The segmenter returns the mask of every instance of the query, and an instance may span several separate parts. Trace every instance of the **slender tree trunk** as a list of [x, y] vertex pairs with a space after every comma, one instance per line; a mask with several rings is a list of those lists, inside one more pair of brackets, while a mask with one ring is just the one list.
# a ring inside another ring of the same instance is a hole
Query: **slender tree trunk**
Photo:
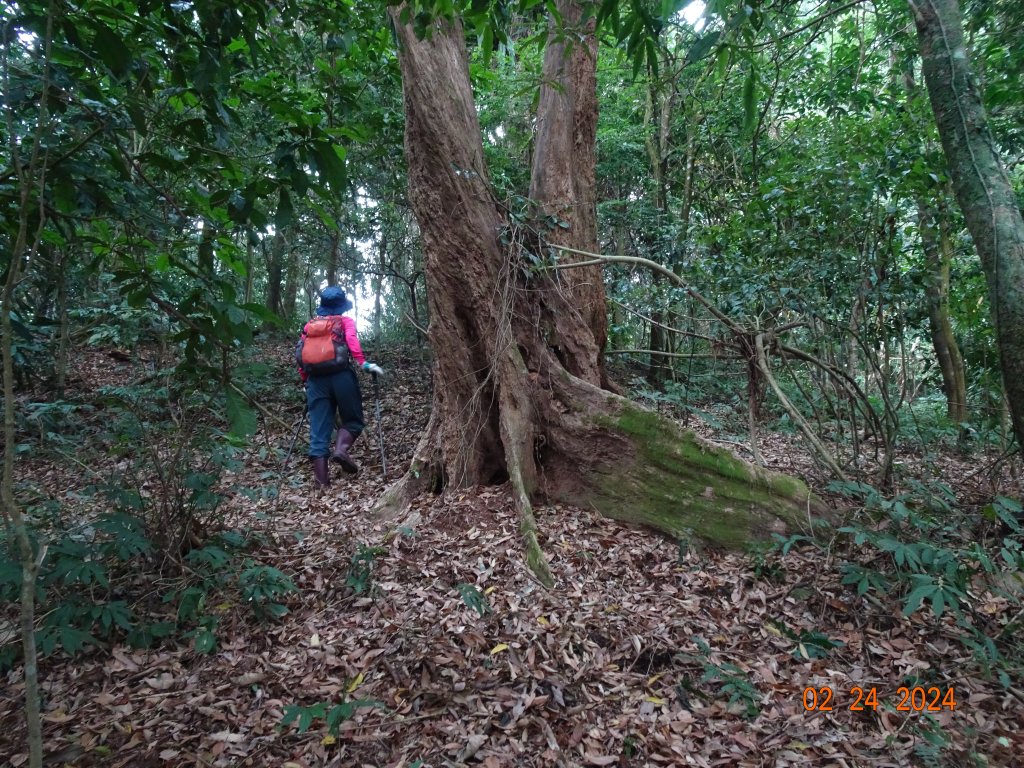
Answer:
[[383, 273], [386, 264], [387, 244], [387, 238], [382, 233], [379, 245], [378, 256], [377, 273], [373, 281], [374, 297], [373, 328], [374, 339], [379, 342], [381, 330]]
[[300, 267], [298, 250], [293, 248], [289, 250], [285, 258], [285, 280], [284, 293], [281, 300], [281, 311], [284, 318], [290, 320], [294, 317], [298, 290], [299, 269]]
[[42, 762], [41, 709], [35, 635], [35, 585], [39, 564], [31, 541], [27, 523], [14, 495], [13, 475], [16, 441], [11, 306], [28, 248], [28, 222], [30, 211], [29, 192], [33, 174], [29, 173], [21, 179], [23, 185], [19, 227], [7, 272], [0, 309], [0, 344], [3, 360], [4, 445], [2, 487], [3, 516], [9, 528], [13, 529], [22, 570], [20, 628], [22, 637], [27, 726], [31, 768], [41, 768]]
[[65, 394], [70, 345], [70, 332], [67, 279], [68, 257], [68, 252], [65, 247], [60, 253], [60, 260], [58, 274], [57, 299], [58, 321], [58, 345], [55, 366], [56, 389], [57, 397], [62, 399]]
[[683, 197], [680, 212], [680, 240], [684, 243], [688, 242], [693, 199], [693, 184], [695, 164], [695, 134], [698, 127], [703, 121], [703, 117], [695, 124], [690, 126], [686, 143], [685, 168], [683, 191]]
[[281, 300], [282, 279], [284, 268], [284, 253], [286, 245], [285, 237], [282, 230], [277, 230], [273, 237], [270, 256], [267, 263], [268, 281], [267, 285], [266, 302], [267, 309], [277, 314], [281, 314], [282, 307]]
[[244, 303], [249, 304], [252, 300], [252, 296], [254, 280], [254, 245], [252, 241], [250, 233], [245, 234], [246, 240], [246, 274], [244, 290]]
[[947, 406], [948, 419], [958, 424], [967, 421], [966, 394], [966, 380], [963, 360], [951, 325], [949, 308], [950, 269], [953, 251], [948, 225], [939, 209], [929, 207], [920, 199], [918, 205], [919, 228], [927, 267], [926, 284], [925, 288], [932, 343], [940, 369]]
[[[666, 156], [669, 124], [664, 106], [658, 103], [660, 97], [653, 82], [647, 87], [645, 110], [645, 125], [647, 132], [645, 143], [654, 189], [654, 204], [659, 216], [659, 225], [663, 225], [667, 210]], [[656, 300], [651, 309], [650, 338], [649, 348], [653, 353], [649, 355], [647, 377], [649, 384], [658, 386], [665, 380], [667, 371], [671, 366], [671, 359], [656, 353], [669, 351], [672, 346], [671, 336], [665, 329], [668, 319], [659, 295], [662, 278], [658, 275], [652, 275], [652, 294]]]
[[[37, 256], [46, 220], [44, 196], [49, 158], [42, 141], [50, 126], [48, 106], [51, 80], [50, 59], [55, 6], [52, 1], [48, 4], [43, 45], [43, 72], [35, 129], [32, 136], [23, 136], [20, 144], [11, 107], [4, 108], [11, 163], [15, 172], [18, 186], [18, 227], [9, 255], [10, 259], [0, 302], [0, 352], [3, 374], [3, 435], [4, 443], [2, 475], [0, 482], [0, 506], [6, 527], [14, 532], [22, 573], [20, 597], [20, 620], [25, 688], [25, 712], [29, 751], [29, 768], [41, 768], [43, 755], [40, 694], [35, 631], [35, 613], [36, 579], [45, 549], [37, 556], [26, 520], [15, 497], [13, 476], [16, 451], [14, 380], [11, 313], [14, 297], [25, 263]], [[10, 103], [10, 39], [5, 33], [3, 42], [1, 107]], [[31, 152], [26, 162], [21, 149], [31, 145]], [[34, 229], [34, 238], [28, 235]]]
[[[740, 544], [748, 537], [784, 529], [806, 520], [808, 503], [815, 512], [822, 510], [801, 482], [761, 470], [699, 440], [695, 436], [599, 387], [603, 335], [604, 302], [585, 311], [554, 313], [565, 304], [566, 287], [590, 301], [603, 286], [599, 274], [558, 284], [556, 278], [528, 277], [522, 252], [501, 242], [507, 220], [492, 196], [469, 78], [463, 30], [459, 23], [435, 22], [428, 39], [418, 39], [411, 25], [401, 24], [401, 6], [390, 10], [397, 34], [403, 86], [410, 201], [419, 222], [424, 245], [434, 382], [432, 414], [407, 474], [385, 493], [378, 510], [387, 513], [404, 509], [413, 493], [509, 481], [519, 511], [528, 563], [547, 584], [551, 579], [538, 545], [531, 503], [537, 497], [580, 504], [618, 518], [648, 524], [679, 536], [688, 530], [722, 543]], [[568, 187], [564, 178], [531, 185], [535, 192], [557, 187], [568, 200], [590, 200], [585, 194], [572, 198], [593, 174], [592, 148], [574, 156], [591, 158], [591, 167], [572, 166], [542, 143], [580, 132], [551, 132], [551, 122], [565, 122], [565, 115], [554, 115], [538, 131], [537, 157], [548, 157], [543, 173], [559, 168], [583, 176], [582, 186]], [[545, 81], [558, 80], [562, 59], [545, 56]], [[560, 208], [541, 192], [536, 198], [546, 210], [560, 210], [569, 215], [583, 204]], [[573, 236], [587, 230], [585, 224], [568, 219]]]
[[965, 46], [961, 13], [956, 0], [909, 0], [918, 33], [925, 79], [956, 196], [977, 249], [986, 275], [1001, 361], [1003, 380], [1018, 445], [1024, 448], [1024, 218], [989, 130], [980, 95], [973, 80]]
[[[966, 378], [963, 360], [952, 327], [949, 314], [950, 271], [953, 254], [953, 243], [949, 232], [948, 211], [943, 192], [939, 191], [937, 204], [929, 205], [923, 192], [917, 194], [918, 224], [926, 266], [925, 291], [932, 343], [942, 378], [942, 388], [947, 401], [947, 418], [958, 424], [967, 421], [966, 394]], [[912, 107], [918, 92], [912, 61], [903, 71], [903, 85], [907, 94], [908, 106]], [[896, 72], [896, 55], [894, 50], [890, 55], [890, 66]]]
[[326, 279], [328, 286], [333, 286], [337, 285], [337, 276], [339, 268], [339, 263], [340, 255], [339, 251], [340, 247], [340, 233], [336, 231], [331, 234], [330, 242], [330, 246], [326, 268]]
[[214, 271], [214, 249], [216, 237], [216, 231], [211, 220], [207, 219], [203, 219], [203, 227], [201, 231], [198, 249], [198, 259], [197, 261], [199, 272], [204, 275], [213, 275]]

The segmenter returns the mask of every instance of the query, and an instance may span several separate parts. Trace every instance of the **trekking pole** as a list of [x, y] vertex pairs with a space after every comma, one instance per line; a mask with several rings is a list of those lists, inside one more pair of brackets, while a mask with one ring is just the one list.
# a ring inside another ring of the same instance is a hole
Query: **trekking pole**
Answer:
[[387, 472], [384, 444], [382, 433], [381, 420], [381, 406], [379, 384], [379, 378], [377, 374], [374, 374], [373, 379], [374, 383], [375, 405], [375, 419], [377, 431], [377, 437], [381, 455], [382, 469], [382, 476], [386, 476]]
[[289, 449], [280, 471], [282, 474], [282, 482], [283, 480], [283, 474], [286, 469], [295, 446], [299, 432], [300, 432], [306, 420], [308, 413], [308, 401], [304, 406], [302, 417], [297, 427], [290, 444]]

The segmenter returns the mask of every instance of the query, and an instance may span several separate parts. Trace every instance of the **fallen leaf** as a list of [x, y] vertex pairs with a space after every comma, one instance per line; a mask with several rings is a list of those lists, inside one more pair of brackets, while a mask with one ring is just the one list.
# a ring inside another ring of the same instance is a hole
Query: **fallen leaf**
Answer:
[[244, 740], [244, 736], [240, 734], [229, 732], [231, 731], [220, 731], [211, 735], [210, 738], [215, 741], [221, 741], [229, 743], [238, 743]]
[[466, 744], [460, 752], [457, 758], [457, 762], [463, 763], [471, 759], [488, 740], [488, 736], [477, 734], [469, 737]]
[[364, 673], [359, 673], [348, 685], [346, 689], [346, 693], [351, 693], [357, 689], [364, 681]]
[[254, 671], [239, 676], [233, 679], [233, 684], [240, 686], [249, 686], [262, 681], [266, 676], [264, 672]]
[[165, 672], [157, 677], [147, 678], [144, 680], [145, 684], [154, 689], [162, 691], [170, 689], [175, 683], [175, 677], [170, 673]]

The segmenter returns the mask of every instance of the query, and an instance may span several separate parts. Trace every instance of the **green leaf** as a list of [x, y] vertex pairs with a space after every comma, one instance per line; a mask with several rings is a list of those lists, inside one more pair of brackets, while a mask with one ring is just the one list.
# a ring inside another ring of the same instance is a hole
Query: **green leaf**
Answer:
[[904, 616], [909, 616], [915, 612], [921, 604], [925, 598], [932, 597], [938, 590], [937, 586], [930, 582], [921, 584], [917, 587], [908, 595], [906, 603], [902, 612]]
[[275, 216], [275, 227], [278, 229], [283, 229], [287, 227], [292, 223], [294, 216], [294, 210], [291, 198], [289, 193], [283, 186], [280, 191], [280, 197], [279, 202]]
[[[701, 60], [709, 54], [717, 43], [721, 35], [720, 31], [716, 30], [701, 36], [692, 44], [687, 52], [684, 66]], [[726, 54], [725, 60], [727, 61], [728, 50], [723, 47], [719, 54], [719, 67], [721, 67], [722, 53]]]
[[61, 645], [67, 653], [72, 655], [78, 652], [87, 644], [97, 646], [98, 642], [93, 636], [86, 632], [70, 627], [65, 626], [58, 629], [58, 633]]
[[345, 149], [339, 145], [333, 145], [327, 142], [318, 142], [313, 149], [318, 168], [324, 179], [334, 191], [339, 191], [344, 188], [347, 174], [344, 162], [345, 154]]
[[645, 42], [647, 62], [649, 71], [655, 79], [658, 77], [659, 69], [659, 63], [655, 41], [649, 38]]
[[230, 425], [230, 434], [234, 436], [245, 437], [254, 433], [257, 427], [257, 420], [255, 411], [243, 397], [233, 389], [228, 389], [226, 393], [227, 414]]
[[744, 132], [749, 132], [754, 128], [756, 99], [755, 97], [756, 91], [756, 68], [752, 65], [748, 73], [744, 83], [742, 96], [744, 117], [743, 120], [743, 128]]
[[720, 82], [725, 79], [731, 58], [731, 49], [729, 45], [722, 45], [718, 50], [716, 65], [716, 79]]
[[464, 602], [468, 607], [476, 611], [481, 617], [490, 611], [490, 608], [487, 599], [475, 585], [467, 583], [460, 583], [456, 587]]
[[326, 706], [323, 702], [307, 707], [296, 705], [289, 705], [285, 707], [282, 721], [282, 725], [285, 726], [297, 721], [297, 729], [299, 733], [303, 733], [308, 730], [314, 719], [325, 717], [326, 711]]
[[216, 646], [216, 637], [213, 632], [207, 629], [204, 629], [197, 632], [194, 638], [194, 648], [197, 653], [203, 654], [207, 654], [213, 651]]
[[93, 22], [96, 31], [93, 41], [94, 51], [114, 75], [120, 77], [127, 73], [131, 61], [130, 52], [124, 41], [110, 28], [98, 22]]
[[486, 24], [483, 34], [481, 46], [483, 57], [483, 62], [486, 67], [489, 64], [493, 48], [493, 29], [490, 24]]

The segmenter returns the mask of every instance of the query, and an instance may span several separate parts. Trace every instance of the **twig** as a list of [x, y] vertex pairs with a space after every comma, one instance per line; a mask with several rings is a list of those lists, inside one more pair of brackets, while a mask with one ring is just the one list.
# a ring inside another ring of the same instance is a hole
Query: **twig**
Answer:
[[781, 403], [807, 439], [813, 450], [832, 472], [841, 480], [848, 481], [847, 477], [831, 455], [814, 434], [809, 425], [792, 403], [782, 391], [770, 370], [764, 348], [763, 334], [759, 333], [755, 338], [757, 365]]
[[406, 321], [411, 325], [418, 331], [425, 336], [429, 336], [427, 330], [423, 328], [406, 312], [403, 315]]
[[673, 271], [654, 261], [645, 258], [617, 255], [607, 256], [555, 244], [547, 244], [552, 248], [590, 258], [586, 261], [548, 265], [545, 269], [561, 269], [576, 268], [611, 263], [618, 263], [629, 264], [646, 267], [652, 271], [665, 277], [672, 283], [686, 291], [689, 295], [700, 303], [717, 319], [737, 335], [742, 335], [742, 329], [711, 302]]
[[721, 355], [713, 353], [683, 353], [671, 352], [649, 349], [617, 349], [615, 350], [605, 350], [603, 354], [638, 354], [677, 358], [703, 358], [719, 360], [745, 360], [745, 358], [737, 355]]

